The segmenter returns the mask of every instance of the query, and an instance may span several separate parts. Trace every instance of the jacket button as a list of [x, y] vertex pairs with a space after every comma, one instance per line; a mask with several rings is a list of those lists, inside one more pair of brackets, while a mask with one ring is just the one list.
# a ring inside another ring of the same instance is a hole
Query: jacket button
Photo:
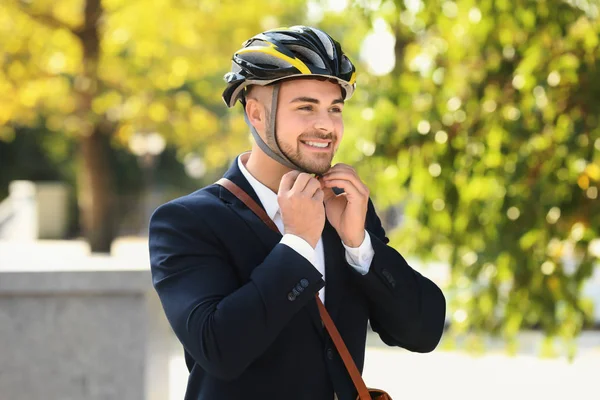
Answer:
[[297, 298], [296, 297], [293, 293], [289, 292], [287, 297], [289, 301], [293, 301]]
[[309, 285], [309, 281], [306, 279], [302, 279], [300, 282], [300, 283], [303, 288], [307, 288]]
[[300, 293], [304, 291], [304, 287], [302, 286], [300, 285], [302, 284], [297, 284], [295, 288], [296, 290], [300, 292]]
[[333, 350], [330, 348], [328, 348], [326, 353], [327, 357], [329, 360], [333, 360]]

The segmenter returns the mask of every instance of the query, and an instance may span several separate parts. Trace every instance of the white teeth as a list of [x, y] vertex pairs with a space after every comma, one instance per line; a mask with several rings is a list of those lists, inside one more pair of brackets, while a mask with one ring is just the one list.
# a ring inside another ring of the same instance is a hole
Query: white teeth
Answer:
[[311, 146], [320, 148], [324, 148], [328, 147], [328, 143], [323, 143], [311, 142], [307, 142], [305, 143]]

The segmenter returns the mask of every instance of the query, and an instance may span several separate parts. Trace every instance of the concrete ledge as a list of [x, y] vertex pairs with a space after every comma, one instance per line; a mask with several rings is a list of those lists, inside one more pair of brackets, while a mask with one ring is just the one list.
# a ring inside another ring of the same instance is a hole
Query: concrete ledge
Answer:
[[94, 400], [107, 399], [156, 400], [169, 398], [169, 376], [168, 372], [172, 332], [165, 318], [158, 298], [151, 285], [151, 277], [146, 265], [138, 261], [103, 257], [78, 257], [66, 263], [64, 270], [53, 267], [44, 268], [40, 262], [23, 261], [19, 263], [28, 266], [17, 271], [14, 265], [1, 265], [0, 271], [0, 398], [15, 400], [45, 399], [50, 400]]
[[137, 271], [94, 270], [86, 271], [58, 271], [4, 272], [0, 270], [0, 296], [33, 294], [38, 295], [61, 294], [79, 294], [96, 295], [121, 294], [144, 294], [152, 289], [150, 272], [141, 270]]

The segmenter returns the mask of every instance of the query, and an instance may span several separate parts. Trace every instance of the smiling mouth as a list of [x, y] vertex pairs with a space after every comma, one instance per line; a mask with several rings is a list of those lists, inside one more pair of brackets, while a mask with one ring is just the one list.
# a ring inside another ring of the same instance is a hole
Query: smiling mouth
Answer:
[[326, 149], [330, 148], [332, 143], [331, 141], [315, 140], [300, 140], [300, 142], [307, 146], [317, 149]]

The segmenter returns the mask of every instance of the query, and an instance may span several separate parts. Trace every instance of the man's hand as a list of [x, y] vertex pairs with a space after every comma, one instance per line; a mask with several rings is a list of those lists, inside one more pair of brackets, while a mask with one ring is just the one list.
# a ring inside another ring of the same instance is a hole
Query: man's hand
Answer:
[[[345, 245], [351, 247], [358, 247], [363, 243], [365, 232], [365, 223], [369, 197], [369, 189], [362, 182], [353, 168], [344, 164], [337, 164], [326, 173], [319, 179], [325, 192], [324, 198], [326, 215], [328, 220], [335, 229]], [[338, 187], [344, 189], [344, 193], [336, 196], [331, 188]]]
[[291, 171], [283, 176], [278, 191], [278, 202], [280, 207], [285, 233], [293, 234], [300, 237], [305, 240], [315, 249], [321, 236], [325, 223], [325, 212], [323, 203], [324, 195], [320, 182], [309, 174], [296, 171]]

